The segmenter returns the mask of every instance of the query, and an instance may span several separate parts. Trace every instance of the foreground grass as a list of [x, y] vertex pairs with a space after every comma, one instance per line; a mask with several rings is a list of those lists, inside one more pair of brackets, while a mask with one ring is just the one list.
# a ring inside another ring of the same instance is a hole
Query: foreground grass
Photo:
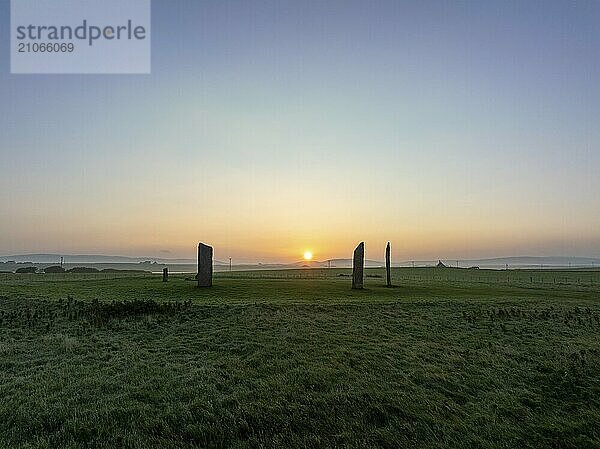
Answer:
[[[349, 291], [346, 271], [312, 271], [219, 274], [214, 289], [198, 289], [182, 275], [163, 285], [158, 277], [106, 278], [5, 277], [0, 283], [0, 447], [132, 447], [600, 447], [600, 305], [591, 274], [589, 286], [577, 279], [580, 273], [543, 274], [547, 282], [531, 282], [531, 276], [516, 272], [510, 282], [484, 271], [466, 278], [466, 270], [442, 270], [429, 277], [417, 270], [395, 270], [395, 278], [403, 279], [401, 288], [385, 289], [378, 270], [368, 271], [367, 291]], [[111, 305], [112, 301], [149, 300], [144, 307]]]

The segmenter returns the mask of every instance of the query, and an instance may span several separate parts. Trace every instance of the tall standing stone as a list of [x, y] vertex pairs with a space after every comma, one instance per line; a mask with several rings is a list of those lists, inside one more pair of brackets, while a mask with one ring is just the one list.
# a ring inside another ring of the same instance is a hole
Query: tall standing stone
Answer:
[[166, 267], [164, 268], [163, 269], [163, 282], [168, 282], [168, 268]]
[[200, 287], [212, 287], [213, 265], [213, 248], [209, 246], [199, 242], [198, 249], [198, 263], [197, 286]]
[[386, 269], [387, 287], [391, 287], [392, 286], [391, 279], [391, 251], [390, 242], [388, 242], [386, 248], [385, 253]]
[[353, 260], [353, 266], [352, 289], [362, 289], [363, 287], [364, 258], [364, 242], [361, 242], [354, 251]]

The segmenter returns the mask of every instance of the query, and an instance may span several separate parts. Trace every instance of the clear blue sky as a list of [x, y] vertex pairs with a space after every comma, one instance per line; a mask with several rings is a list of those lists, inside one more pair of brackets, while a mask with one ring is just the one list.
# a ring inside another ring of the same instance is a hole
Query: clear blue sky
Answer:
[[519, 255], [600, 255], [600, 1], [541, 1], [221, 1], [152, 0], [152, 75], [11, 75], [9, 64], [9, 1], [0, 4], [0, 253], [42, 252], [193, 256], [197, 240], [213, 242], [217, 257], [269, 261], [297, 259], [308, 248], [320, 259], [348, 256], [357, 241], [366, 240], [376, 259], [386, 240], [394, 241], [394, 260]]

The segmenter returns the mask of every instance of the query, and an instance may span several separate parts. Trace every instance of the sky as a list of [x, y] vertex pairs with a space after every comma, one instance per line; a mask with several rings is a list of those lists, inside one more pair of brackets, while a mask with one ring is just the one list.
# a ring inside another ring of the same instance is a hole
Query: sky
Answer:
[[537, 255], [600, 256], [600, 1], [345, 1], [152, 0], [152, 73], [148, 75], [10, 75], [9, 1], [0, 2], [0, 254], [46, 253], [181, 257], [194, 257], [199, 240], [215, 246], [215, 258], [249, 262], [292, 262], [310, 249], [317, 260], [350, 256], [358, 241], [366, 241], [366, 258], [382, 260], [385, 243], [391, 240], [393, 261]]

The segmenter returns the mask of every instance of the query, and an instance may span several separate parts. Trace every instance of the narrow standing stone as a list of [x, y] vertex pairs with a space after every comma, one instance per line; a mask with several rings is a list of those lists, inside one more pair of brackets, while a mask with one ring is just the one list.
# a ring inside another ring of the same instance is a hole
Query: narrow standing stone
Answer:
[[386, 248], [385, 255], [386, 265], [386, 269], [387, 287], [391, 287], [392, 286], [391, 279], [391, 251], [390, 242], [388, 242]]
[[199, 242], [198, 249], [198, 263], [197, 286], [200, 287], [212, 287], [213, 265], [213, 248], [209, 246]]
[[353, 262], [353, 270], [352, 285], [352, 289], [362, 289], [363, 287], [364, 256], [364, 242], [361, 242], [354, 251]]
[[164, 268], [163, 269], [163, 282], [168, 282], [168, 268], [166, 267]]

